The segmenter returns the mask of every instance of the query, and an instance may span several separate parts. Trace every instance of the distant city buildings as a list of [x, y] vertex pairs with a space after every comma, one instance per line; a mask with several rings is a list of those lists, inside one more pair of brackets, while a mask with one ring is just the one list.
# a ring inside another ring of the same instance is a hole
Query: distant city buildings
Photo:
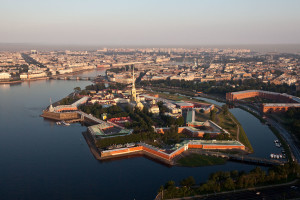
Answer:
[[300, 56], [296, 54], [288, 54], [270, 53], [264, 54], [253, 52], [248, 49], [228, 49], [206, 48], [103, 48], [95, 51], [40, 51], [35, 50], [18, 52], [0, 52], [0, 73], [8, 73], [12, 76], [3, 76], [3, 79], [14, 79], [18, 78], [24, 80], [26, 79], [65, 75], [80, 71], [104, 67], [115, 68], [125, 68], [122, 72], [114, 71], [107, 71], [107, 77], [109, 81], [130, 84], [132, 81], [130, 66], [135, 64], [136, 70], [136, 78], [140, 77], [142, 72], [141, 81], [164, 80], [182, 80], [202, 82], [256, 79], [267, 83], [295, 85], [299, 82], [300, 66]]

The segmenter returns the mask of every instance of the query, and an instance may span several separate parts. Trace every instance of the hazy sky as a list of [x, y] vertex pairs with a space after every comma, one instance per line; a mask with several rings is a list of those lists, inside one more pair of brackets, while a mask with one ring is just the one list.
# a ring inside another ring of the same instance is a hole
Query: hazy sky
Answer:
[[0, 42], [11, 43], [34, 43], [57, 44], [78, 44], [127, 45], [172, 45], [227, 44], [265, 44], [300, 43], [300, 0], [104, 0], [0, 0]]

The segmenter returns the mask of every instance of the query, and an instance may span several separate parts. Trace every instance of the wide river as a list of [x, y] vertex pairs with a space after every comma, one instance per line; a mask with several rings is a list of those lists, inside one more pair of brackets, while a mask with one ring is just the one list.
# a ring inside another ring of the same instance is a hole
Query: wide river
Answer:
[[[82, 135], [87, 128], [78, 124], [73, 124], [69, 127], [59, 126], [52, 122], [39, 117], [43, 109], [49, 105], [49, 101], [51, 97], [53, 102], [63, 98], [78, 86], [83, 88], [91, 82], [86, 81], [43, 80], [39, 81], [27, 82], [15, 85], [0, 85], [0, 156], [1, 160], [0, 169], [0, 189], [1, 199], [101, 199], [154, 199], [157, 191], [162, 184], [169, 180], [178, 181], [189, 176], [194, 176], [198, 183], [206, 180], [210, 173], [222, 170], [242, 170], [249, 171], [256, 166], [233, 162], [228, 162], [224, 165], [192, 168], [182, 167], [168, 167], [143, 157], [138, 157], [107, 162], [101, 162], [96, 160], [91, 153]], [[280, 149], [275, 147], [273, 141], [275, 137], [270, 130], [257, 119], [250, 114], [240, 109], [230, 109], [243, 126], [254, 148], [254, 156], [268, 157], [270, 153], [279, 153]], [[104, 70], [95, 70], [95, 71], [83, 73], [82, 76], [95, 76], [99, 74], [104, 74]]]

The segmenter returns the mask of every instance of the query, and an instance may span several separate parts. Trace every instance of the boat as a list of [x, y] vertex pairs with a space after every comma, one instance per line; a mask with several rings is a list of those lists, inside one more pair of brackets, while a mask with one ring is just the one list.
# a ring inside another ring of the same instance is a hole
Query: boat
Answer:
[[276, 156], [278, 160], [280, 158], [278, 154]]
[[270, 157], [273, 158], [274, 158], [274, 154], [270, 154]]
[[124, 146], [129, 147], [134, 147], [135, 145], [135, 143], [128, 143]]
[[279, 149], [281, 147], [281, 143], [277, 143], [276, 145]]
[[283, 157], [282, 154], [279, 155], [280, 159], [284, 158]]
[[61, 121], [61, 124], [65, 126], [70, 126], [70, 123], [64, 122], [66, 121]]
[[61, 125], [61, 122], [56, 122], [57, 125]]

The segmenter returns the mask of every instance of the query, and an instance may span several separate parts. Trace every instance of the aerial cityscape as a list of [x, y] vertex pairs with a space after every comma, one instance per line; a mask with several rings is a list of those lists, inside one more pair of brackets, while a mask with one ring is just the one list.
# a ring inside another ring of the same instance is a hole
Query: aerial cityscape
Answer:
[[66, 1], [41, 2], [34, 0], [16, 2], [19, 7], [15, 10], [12, 2], [4, 0], [1, 7], [0, 58], [0, 155], [2, 159], [0, 170], [1, 184], [0, 191], [1, 199], [226, 199], [300, 199], [300, 29], [296, 24], [300, 22], [298, 9], [300, 2], [292, 0], [260, 1], [217, 0], [209, 1], [117, 1], [111, 2], [93, 1]]

